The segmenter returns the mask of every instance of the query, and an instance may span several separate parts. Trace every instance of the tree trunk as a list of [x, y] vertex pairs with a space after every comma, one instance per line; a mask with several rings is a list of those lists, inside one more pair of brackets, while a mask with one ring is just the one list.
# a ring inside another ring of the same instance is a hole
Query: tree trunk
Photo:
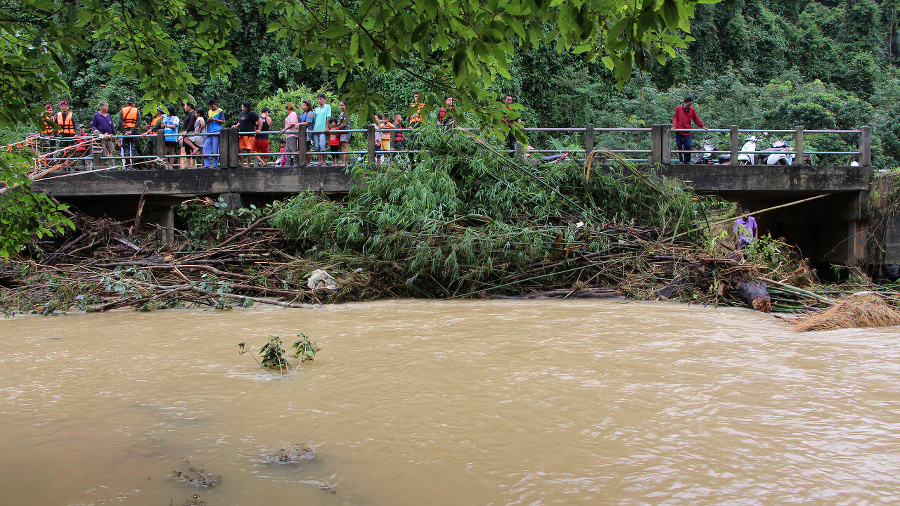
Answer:
[[758, 311], [767, 312], [771, 312], [771, 298], [768, 292], [766, 283], [758, 280], [741, 282], [738, 286], [736, 292], [739, 298], [750, 307]]

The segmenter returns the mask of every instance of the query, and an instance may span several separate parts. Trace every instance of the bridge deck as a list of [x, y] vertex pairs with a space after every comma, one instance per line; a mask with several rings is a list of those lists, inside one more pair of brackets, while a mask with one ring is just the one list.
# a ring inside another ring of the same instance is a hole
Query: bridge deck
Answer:
[[[332, 166], [291, 168], [283, 167], [260, 167], [229, 169], [202, 168], [177, 170], [117, 170], [64, 174], [39, 180], [34, 183], [35, 189], [49, 193], [58, 198], [74, 197], [150, 195], [164, 196], [192, 196], [228, 193], [253, 194], [292, 194], [308, 189], [330, 192], [348, 192], [352, 187], [351, 179], [343, 165]], [[868, 191], [873, 171], [870, 167], [848, 166], [767, 166], [693, 165], [668, 165], [659, 170], [658, 175], [684, 180], [700, 194], [716, 194], [728, 200], [759, 200], [772, 198], [820, 194]]]
[[869, 191], [873, 173], [872, 167], [850, 166], [792, 166], [770, 165], [737, 166], [727, 165], [668, 165], [659, 171], [659, 175], [684, 180], [698, 193], [716, 195], [728, 200], [738, 201], [749, 200], [759, 200], [782, 197], [807, 196], [829, 193], [840, 193]]
[[276, 194], [293, 194], [309, 189], [330, 192], [348, 192], [352, 187], [350, 176], [342, 165], [335, 166], [290, 168], [286, 167], [260, 167], [229, 169], [203, 168], [172, 170], [115, 170], [79, 173], [75, 172], [46, 177], [33, 183], [33, 188], [60, 198], [73, 197], [150, 195], [155, 196], [195, 196], [227, 193]]

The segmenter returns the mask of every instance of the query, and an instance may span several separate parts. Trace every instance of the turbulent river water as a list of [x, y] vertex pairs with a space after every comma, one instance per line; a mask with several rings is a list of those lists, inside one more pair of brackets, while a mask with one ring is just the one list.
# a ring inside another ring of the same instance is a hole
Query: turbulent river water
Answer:
[[[0, 320], [0, 471], [0, 504], [176, 504], [240, 505], [616, 504], [900, 504], [900, 328], [797, 333], [770, 316], [746, 310], [649, 303], [597, 301], [398, 301], [325, 306], [318, 309], [177, 310], [41, 317], [26, 316]], [[301, 330], [322, 347], [317, 359], [283, 378], [261, 370], [249, 355], [240, 356], [235, 344], [246, 341], [255, 351], [273, 334], [290, 344]], [[302, 445], [312, 450], [316, 458], [281, 464], [275, 455]], [[200, 487], [184, 482], [201, 474], [217, 480], [213, 487]]]

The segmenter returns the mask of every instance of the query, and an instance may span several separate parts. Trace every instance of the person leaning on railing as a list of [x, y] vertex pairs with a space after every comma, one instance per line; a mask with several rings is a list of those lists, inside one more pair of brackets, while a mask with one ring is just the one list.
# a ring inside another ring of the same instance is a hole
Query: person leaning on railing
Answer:
[[162, 128], [162, 121], [164, 117], [164, 110], [162, 106], [157, 106], [157, 114], [151, 120], [148, 128], [142, 135], [142, 137], [146, 138], [148, 142], [146, 148], [146, 155], [156, 157], [157, 153], [156, 145], [157, 137], [156, 133]]
[[259, 166], [264, 166], [268, 165], [270, 148], [269, 141], [269, 131], [271, 131], [271, 117], [269, 108], [262, 107], [259, 114], [261, 125], [256, 135], [253, 148], [254, 151], [259, 154], [255, 157]]
[[[112, 157], [115, 149], [114, 129], [112, 118], [108, 111], [108, 102], [102, 102], [98, 111], [93, 115], [90, 127], [93, 134], [107, 136], [100, 139], [99, 143], [102, 148], [102, 157]], [[100, 167], [94, 168], [106, 168], [114, 165], [114, 162], [107, 160], [101, 160]]]
[[[259, 114], [252, 110], [250, 102], [245, 101], [241, 103], [241, 111], [238, 122], [231, 126], [239, 129], [239, 151], [243, 154], [248, 154], [253, 151], [256, 133], [260, 131], [262, 124]], [[240, 167], [247, 167], [252, 160], [242, 156], [240, 159]]]
[[347, 104], [345, 100], [340, 100], [339, 105], [340, 112], [338, 119], [339, 129], [343, 131], [340, 135], [340, 139], [341, 163], [345, 165], [348, 163], [348, 157], [349, 145], [351, 137], [351, 132], [345, 130], [349, 130], [350, 119], [347, 110]]
[[140, 112], [135, 104], [136, 102], [134, 97], [130, 96], [126, 98], [126, 104], [119, 112], [116, 118], [115, 124], [119, 131], [124, 136], [121, 140], [121, 156], [130, 158], [137, 154], [135, 139], [127, 137], [135, 134], [140, 131]]
[[[76, 117], [69, 109], [69, 103], [66, 99], [60, 102], [60, 111], [56, 113], [55, 119], [57, 126], [57, 136], [58, 140], [57, 145], [64, 148], [71, 146], [74, 142], [73, 140], [80, 127], [80, 125]], [[71, 156], [72, 153], [67, 149], [64, 156]]]
[[206, 122], [205, 118], [206, 110], [201, 108], [195, 110], [195, 117], [192, 126], [192, 131], [186, 134], [184, 141], [186, 146], [192, 150], [187, 158], [187, 166], [193, 168], [197, 167], [198, 158], [202, 153], [205, 138], [202, 134], [206, 132]]
[[299, 166], [298, 145], [299, 120], [292, 101], [286, 107], [287, 116], [284, 121], [284, 127], [280, 132], [286, 135], [285, 157], [283, 157], [284, 163], [279, 163], [279, 165], [285, 165], [291, 167]]

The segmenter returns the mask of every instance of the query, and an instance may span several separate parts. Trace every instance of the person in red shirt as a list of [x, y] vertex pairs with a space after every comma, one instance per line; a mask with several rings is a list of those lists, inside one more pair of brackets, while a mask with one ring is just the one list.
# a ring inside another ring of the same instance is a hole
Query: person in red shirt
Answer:
[[692, 97], [685, 97], [683, 104], [676, 107], [673, 122], [673, 127], [676, 137], [676, 148], [678, 152], [679, 161], [684, 164], [690, 163], [691, 137], [690, 129], [692, 120], [698, 126], [707, 130], [703, 123], [692, 106], [693, 101]]
[[337, 118], [331, 117], [329, 121], [327, 129], [329, 150], [332, 152], [332, 161], [334, 165], [339, 161], [340, 144], [340, 127]]

